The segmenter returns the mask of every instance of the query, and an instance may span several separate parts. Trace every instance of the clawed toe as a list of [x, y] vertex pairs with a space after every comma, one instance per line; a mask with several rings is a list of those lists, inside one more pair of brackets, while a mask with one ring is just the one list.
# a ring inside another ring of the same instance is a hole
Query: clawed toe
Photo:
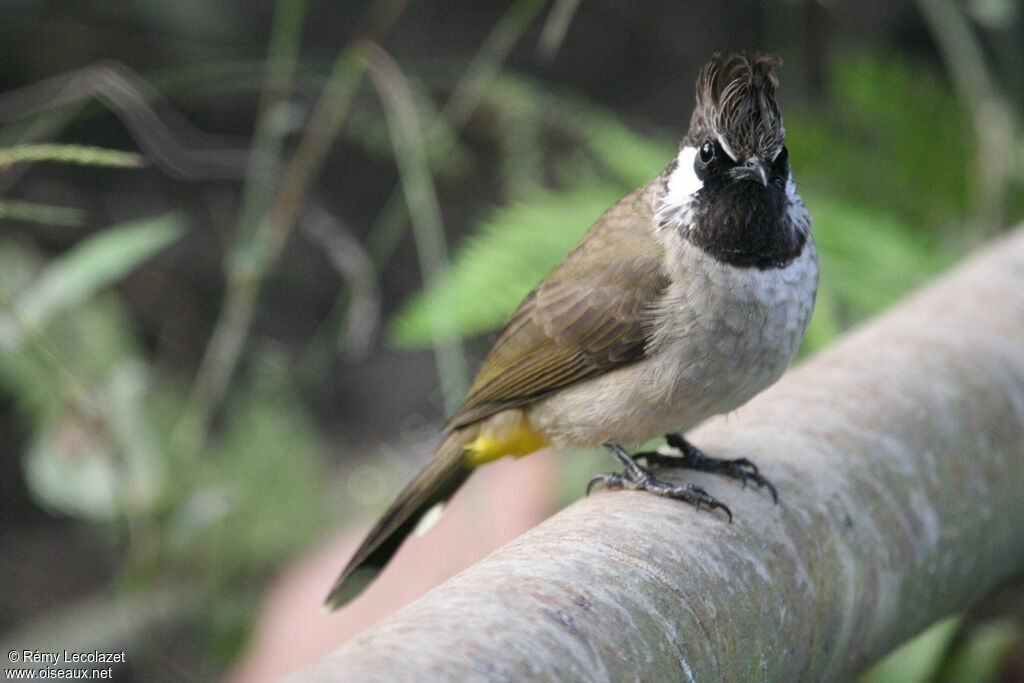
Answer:
[[649, 465], [655, 465], [679, 468], [685, 468], [725, 475], [739, 480], [745, 488], [748, 481], [768, 490], [774, 502], [778, 504], [778, 494], [776, 488], [767, 478], [760, 474], [759, 468], [751, 461], [744, 457], [733, 459], [723, 459], [709, 457], [678, 434], [670, 434], [665, 437], [668, 444], [678, 455], [659, 452], [648, 452], [638, 453], [636, 457], [644, 457]]
[[614, 473], [603, 473], [595, 476], [589, 481], [586, 490], [586, 495], [590, 495], [594, 486], [598, 483], [603, 483], [605, 487], [611, 489], [618, 488], [622, 488], [624, 479], [621, 475]]
[[693, 484], [674, 485], [656, 478], [647, 470], [639, 465], [619, 446], [612, 444], [605, 445], [625, 467], [624, 473], [608, 473], [597, 475], [590, 480], [587, 487], [588, 495], [598, 482], [603, 483], [606, 488], [645, 491], [664, 497], [676, 499], [693, 505], [699, 509], [704, 507], [710, 510], [720, 509], [725, 512], [731, 523], [733, 516], [728, 506], [709, 494], [702, 488]]
[[729, 464], [733, 467], [744, 470], [746, 472], [750, 475], [755, 475], [759, 474], [759, 469], [755, 464], [745, 457], [734, 459], [721, 461]]
[[775, 486], [767, 479], [758, 473], [739, 472], [733, 476], [739, 479], [744, 488], [748, 480], [754, 482], [758, 487], [767, 489], [772, 497], [775, 504], [778, 504], [778, 495]]

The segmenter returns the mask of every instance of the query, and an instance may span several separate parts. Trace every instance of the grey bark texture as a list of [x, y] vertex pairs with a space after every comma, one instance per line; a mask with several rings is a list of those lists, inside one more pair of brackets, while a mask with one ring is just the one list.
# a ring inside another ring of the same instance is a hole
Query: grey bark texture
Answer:
[[677, 479], [697, 482], [732, 507], [735, 522], [675, 501], [635, 492], [600, 492], [583, 499], [300, 672], [297, 680], [532, 680], [757, 681], [834, 680], [848, 678], [930, 623], [975, 601], [1002, 582], [1024, 572], [1024, 230], [996, 242], [945, 277], [807, 361], [733, 415], [712, 421], [687, 436], [710, 456], [751, 458], [778, 487], [781, 504], [774, 506], [768, 494], [720, 477], [684, 472]]

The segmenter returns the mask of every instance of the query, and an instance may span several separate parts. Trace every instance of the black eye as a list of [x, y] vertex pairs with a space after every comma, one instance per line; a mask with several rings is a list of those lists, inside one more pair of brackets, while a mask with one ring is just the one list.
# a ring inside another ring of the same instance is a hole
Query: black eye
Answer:
[[715, 146], [709, 141], [705, 141], [699, 151], [699, 160], [701, 164], [707, 165], [715, 158]]

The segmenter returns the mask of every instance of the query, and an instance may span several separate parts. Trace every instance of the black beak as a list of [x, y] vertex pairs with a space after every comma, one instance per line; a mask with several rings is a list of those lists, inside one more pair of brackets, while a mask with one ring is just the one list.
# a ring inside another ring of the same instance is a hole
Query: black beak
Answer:
[[763, 158], [758, 155], [753, 155], [742, 164], [737, 166], [732, 169], [731, 174], [734, 178], [750, 180], [758, 182], [765, 187], [768, 183], [769, 174], [767, 162]]

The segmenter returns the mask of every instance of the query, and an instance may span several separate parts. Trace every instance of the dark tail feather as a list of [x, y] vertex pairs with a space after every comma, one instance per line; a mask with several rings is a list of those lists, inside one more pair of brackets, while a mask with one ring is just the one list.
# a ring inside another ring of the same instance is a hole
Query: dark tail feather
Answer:
[[337, 609], [359, 594], [381, 571], [408, 535], [413, 532], [424, 516], [439, 504], [444, 504], [464, 482], [472, 470], [464, 464], [464, 445], [468, 442], [467, 434], [457, 432], [448, 436], [435, 453], [431, 460], [404, 488], [364, 540], [333, 586], [325, 601], [325, 606], [331, 610]]

